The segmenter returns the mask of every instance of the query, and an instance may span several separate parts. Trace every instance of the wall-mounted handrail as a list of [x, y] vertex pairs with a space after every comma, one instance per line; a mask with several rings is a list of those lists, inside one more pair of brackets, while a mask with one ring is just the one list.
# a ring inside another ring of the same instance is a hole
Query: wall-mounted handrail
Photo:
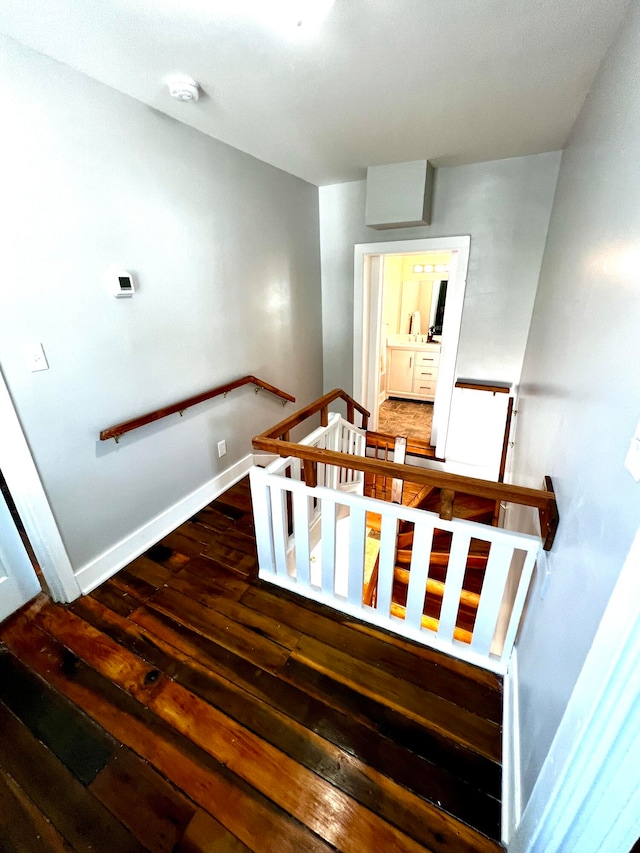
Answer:
[[510, 384], [475, 382], [477, 381], [459, 379], [455, 383], [456, 388], [468, 389], [482, 391], [490, 392], [494, 394], [499, 393], [509, 393], [511, 388]]
[[296, 398], [255, 376], [249, 375], [185, 399], [168, 406], [100, 431], [100, 440], [105, 441], [113, 438], [117, 443], [122, 435], [150, 423], [175, 413], [182, 414], [186, 409], [205, 401], [221, 395], [225, 395], [232, 390], [248, 384], [255, 384], [257, 393], [261, 388], [278, 396], [283, 399], [283, 406], [287, 402], [295, 402]]
[[[289, 440], [289, 430], [320, 410], [323, 414], [323, 426], [327, 426], [324, 415], [328, 403], [339, 398], [351, 403], [363, 416], [363, 429], [366, 429], [368, 412], [341, 389], [336, 389], [270, 429], [255, 437], [252, 442], [254, 448], [283, 457], [297, 457], [304, 461], [305, 480], [308, 486], [315, 487], [317, 481], [315, 471], [318, 463], [353, 469], [380, 476], [412, 482], [421, 486], [430, 485], [440, 489], [442, 498], [441, 517], [451, 519], [455, 492], [533, 507], [539, 509], [545, 550], [550, 549], [558, 522], [557, 506], [550, 478], [545, 481], [546, 489], [541, 490], [457, 475], [431, 469], [302, 445]], [[354, 424], [353, 408], [349, 407], [351, 415], [348, 420]]]

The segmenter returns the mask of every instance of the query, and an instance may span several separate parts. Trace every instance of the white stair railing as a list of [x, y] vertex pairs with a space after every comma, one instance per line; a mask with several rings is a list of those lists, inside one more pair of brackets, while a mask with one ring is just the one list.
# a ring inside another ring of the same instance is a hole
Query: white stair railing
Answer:
[[[257, 541], [260, 578], [398, 634], [498, 673], [506, 672], [540, 545], [539, 538], [459, 519], [445, 520], [432, 513], [359, 495], [362, 474], [347, 469], [318, 465], [318, 486], [310, 488], [302, 480], [300, 459], [278, 459], [265, 469], [255, 468], [250, 473]], [[467, 561], [472, 540], [489, 543], [489, 554], [472, 631], [458, 631], [457, 625]], [[438, 620], [424, 618], [425, 597], [429, 595], [429, 576], [431, 547], [436, 530], [453, 535]], [[317, 429], [300, 443], [364, 454], [364, 434], [336, 415], [331, 415], [328, 426]], [[411, 522], [415, 527], [406, 604], [402, 616], [392, 600], [397, 534], [400, 522]], [[369, 537], [366, 522], [368, 512], [381, 515], [377, 596], [374, 607], [363, 603], [364, 582], [371, 569], [379, 543]], [[468, 632], [468, 643], [457, 638]]]

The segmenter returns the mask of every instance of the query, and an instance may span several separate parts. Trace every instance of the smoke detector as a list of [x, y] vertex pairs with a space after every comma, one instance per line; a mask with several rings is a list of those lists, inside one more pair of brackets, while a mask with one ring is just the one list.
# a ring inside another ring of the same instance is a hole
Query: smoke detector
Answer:
[[166, 78], [166, 83], [171, 97], [183, 102], [193, 102], [198, 101], [200, 92], [199, 84], [193, 78], [183, 75], [173, 75]]

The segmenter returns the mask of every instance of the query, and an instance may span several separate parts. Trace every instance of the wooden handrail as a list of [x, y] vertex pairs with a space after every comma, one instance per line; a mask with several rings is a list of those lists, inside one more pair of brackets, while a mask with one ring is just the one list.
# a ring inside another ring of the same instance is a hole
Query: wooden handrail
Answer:
[[252, 442], [253, 448], [284, 457], [292, 456], [303, 460], [306, 483], [311, 486], [316, 486], [315, 470], [318, 463], [357, 470], [384, 477], [400, 479], [424, 486], [429, 485], [440, 489], [444, 496], [444, 518], [452, 511], [455, 492], [533, 507], [539, 510], [546, 551], [551, 547], [559, 516], [550, 478], [545, 479], [546, 488], [541, 490], [457, 475], [411, 465], [403, 464], [297, 444], [289, 440], [289, 429], [314, 414], [325, 409], [327, 403], [339, 398], [351, 402], [363, 415], [363, 421], [368, 413], [342, 390], [336, 389], [270, 429], [255, 437]]
[[483, 391], [490, 392], [494, 394], [499, 393], [509, 393], [511, 388], [510, 384], [476, 382], [469, 380], [457, 380], [454, 387], [459, 388]]
[[197, 404], [221, 395], [248, 384], [256, 385], [256, 393], [262, 388], [278, 396], [284, 400], [283, 405], [287, 402], [295, 402], [295, 398], [274, 386], [252, 375], [248, 375], [239, 379], [193, 396], [173, 404], [100, 431], [100, 440], [105, 441], [113, 438], [117, 443], [122, 435], [147, 424], [175, 413], [182, 413], [188, 408]]
[[[334, 389], [273, 427], [253, 439], [253, 444], [257, 447], [256, 441], [263, 439], [281, 439], [290, 432], [290, 430], [318, 412], [321, 413], [321, 426], [328, 426], [328, 405], [338, 399], [342, 399], [347, 405], [347, 419], [350, 423], [354, 423], [355, 411], [360, 412], [362, 428], [366, 430], [370, 413], [349, 395], [341, 389]], [[272, 451], [279, 454], [278, 450]]]

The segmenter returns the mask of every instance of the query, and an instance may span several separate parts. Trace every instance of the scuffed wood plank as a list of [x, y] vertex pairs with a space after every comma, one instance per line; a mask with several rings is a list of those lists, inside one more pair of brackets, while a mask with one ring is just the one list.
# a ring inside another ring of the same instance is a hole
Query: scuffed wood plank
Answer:
[[196, 803], [211, 814], [253, 850], [263, 853], [331, 853], [332, 848], [304, 827], [185, 738], [176, 733], [128, 694], [73, 657], [56, 641], [33, 624], [25, 624], [24, 620], [5, 635], [6, 644], [37, 672], [42, 675], [124, 744], [130, 747], [152, 764]]
[[243, 573], [247, 576], [251, 576], [257, 569], [257, 553], [248, 554], [218, 540], [205, 545], [201, 553], [203, 557], [213, 560], [224, 566], [231, 567], [236, 571]]
[[93, 591], [92, 596], [106, 605], [108, 607], [121, 615], [126, 617], [130, 615], [140, 604], [139, 600], [128, 595], [112, 583], [108, 581]]
[[235, 601], [224, 598], [220, 598], [212, 604], [212, 609], [223, 616], [237, 623], [256, 632], [280, 646], [290, 650], [295, 648], [301, 637], [301, 632], [291, 628], [287, 625], [273, 618], [246, 607]]
[[501, 769], [499, 764], [487, 758], [472, 748], [462, 746], [434, 729], [429, 728], [354, 688], [342, 683], [295, 659], [290, 659], [281, 676], [320, 701], [324, 698], [336, 709], [367, 725], [367, 721], [376, 720], [376, 732], [392, 740], [400, 747], [413, 752], [436, 766], [445, 768], [455, 775], [491, 795], [499, 799], [501, 787]]
[[144, 555], [142, 555], [127, 565], [126, 570], [129, 574], [133, 575], [140, 579], [145, 581], [157, 589], [163, 586], [172, 576], [174, 572], [170, 569], [160, 564]]
[[73, 849], [47, 818], [12, 778], [3, 772], [0, 764], [0, 849], [9, 851], [39, 851], [39, 853], [73, 853]]
[[360, 623], [346, 625], [331, 617], [298, 605], [279, 594], [272, 593], [262, 588], [250, 587], [241, 598], [242, 604], [265, 613], [307, 635], [363, 661], [371, 661], [390, 675], [442, 696], [458, 705], [497, 723], [502, 719], [502, 693], [494, 675], [488, 683], [475, 683], [476, 669], [460, 662], [460, 672], [447, 666], [448, 658], [428, 650], [424, 656], [420, 647], [406, 643], [399, 647], [378, 632], [369, 633], [357, 630]]
[[260, 633], [233, 622], [212, 610], [205, 611], [185, 596], [165, 588], [144, 607], [133, 614], [132, 620], [141, 625], [145, 625], [148, 612], [164, 613], [175, 619], [178, 613], [181, 622], [207, 638], [211, 639], [234, 652], [241, 654], [265, 669], [272, 670], [280, 668], [286, 661], [289, 655], [289, 650], [260, 635]]
[[[403, 832], [389, 824], [348, 796], [205, 702], [182, 686], [160, 675], [152, 691], [146, 686], [144, 663], [121, 649], [110, 651], [120, 665], [126, 660], [126, 673], [121, 679], [114, 675], [115, 661], [108, 659], [107, 650], [110, 644], [94, 635], [100, 634], [90, 627], [69, 629], [68, 620], [79, 620], [68, 613], [62, 620], [57, 610], [45, 607], [38, 615], [38, 621], [88, 663], [156, 712], [159, 717], [254, 787], [331, 844], [338, 846], [345, 853], [360, 853], [375, 846], [410, 853], [420, 853], [423, 848]], [[138, 682], [132, 681], [128, 674], [138, 669]]]
[[[412, 723], [405, 718], [341, 685], [333, 684], [315, 671], [297, 663], [293, 672], [288, 669], [274, 675], [194, 632], [163, 614], [147, 615], [145, 628], [127, 621], [88, 598], [75, 603], [74, 609], [81, 617], [167, 674], [181, 681], [186, 676], [178, 661], [195, 660], [212, 672], [230, 681], [380, 770], [432, 802], [448, 800], [441, 786], [455, 785], [455, 777], [494, 798], [500, 798], [501, 784], [500, 767], [482, 757]], [[199, 677], [186, 684], [198, 693], [201, 683]], [[465, 798], [460, 794], [460, 808], [464, 808]], [[290, 674], [294, 680], [283, 681]]]
[[195, 812], [195, 806], [147, 764], [126, 748], [121, 748], [105, 768], [98, 775], [88, 788], [128, 829], [131, 833], [153, 853], [171, 853]]
[[39, 740], [85, 785], [89, 784], [111, 758], [116, 748], [114, 740], [70, 703], [51, 689], [47, 683], [38, 678], [20, 662], [4, 651], [0, 651], [0, 698], [33, 735]]
[[172, 577], [165, 585], [169, 588], [183, 593], [208, 605], [210, 601], [215, 601], [221, 597], [229, 599], [239, 599], [249, 587], [239, 576], [228, 576], [216, 571], [209, 563], [205, 568], [191, 564]]
[[199, 808], [189, 824], [180, 842], [175, 849], [175, 853], [251, 853], [250, 849], [235, 836], [230, 833], [222, 824], [210, 815]]
[[303, 637], [291, 657], [316, 669], [324, 674], [349, 686], [356, 686], [361, 693], [382, 702], [395, 710], [452, 739], [464, 746], [474, 749], [491, 760], [500, 762], [501, 732], [500, 727], [473, 714], [466, 712], [447, 700], [408, 684], [400, 684], [396, 678], [363, 661], [354, 661], [353, 657], [323, 644], [312, 638]]
[[[473, 819], [474, 826], [494, 837], [499, 831], [499, 802], [473, 785], [465, 785], [461, 779], [382, 738], [374, 739], [370, 730], [263, 671], [257, 679], [255, 668], [236, 660], [234, 666], [221, 666], [201, 644], [182, 643], [180, 636], [169, 634], [173, 647], [152, 634], [144, 640], [144, 630], [121, 619], [114, 614], [103, 613], [99, 604], [89, 602], [80, 613], [94, 625], [135, 651], [145, 643], [145, 659], [161, 668], [169, 661], [173, 679], [283, 750], [303, 764], [367, 804], [370, 784], [358, 781], [367, 770], [360, 770], [361, 760], [391, 779], [459, 816]], [[374, 790], [378, 791], [369, 806], [383, 814], [387, 808], [384, 791], [374, 779]], [[389, 818], [402, 815], [403, 807], [393, 801], [388, 807]], [[424, 826], [438, 824], [439, 815], [434, 812], [421, 820]], [[274, 708], [293, 720], [290, 724], [272, 712]], [[488, 784], [487, 773], [474, 780], [484, 785]], [[420, 805], [408, 813], [409, 822], [413, 813], [422, 814]], [[156, 651], [156, 659], [147, 657], [150, 647]], [[323, 743], [323, 737], [340, 749], [333, 749]], [[353, 759], [359, 759], [353, 770]], [[494, 792], [499, 795], [499, 783]], [[352, 754], [344, 755], [343, 748]]]
[[5, 706], [0, 702], [0, 730], [2, 734], [2, 765], [31, 799], [35, 800], [57, 830], [76, 850], [110, 853], [117, 849], [121, 853], [141, 853], [144, 849], [87, 790], [55, 756], [47, 750]]

